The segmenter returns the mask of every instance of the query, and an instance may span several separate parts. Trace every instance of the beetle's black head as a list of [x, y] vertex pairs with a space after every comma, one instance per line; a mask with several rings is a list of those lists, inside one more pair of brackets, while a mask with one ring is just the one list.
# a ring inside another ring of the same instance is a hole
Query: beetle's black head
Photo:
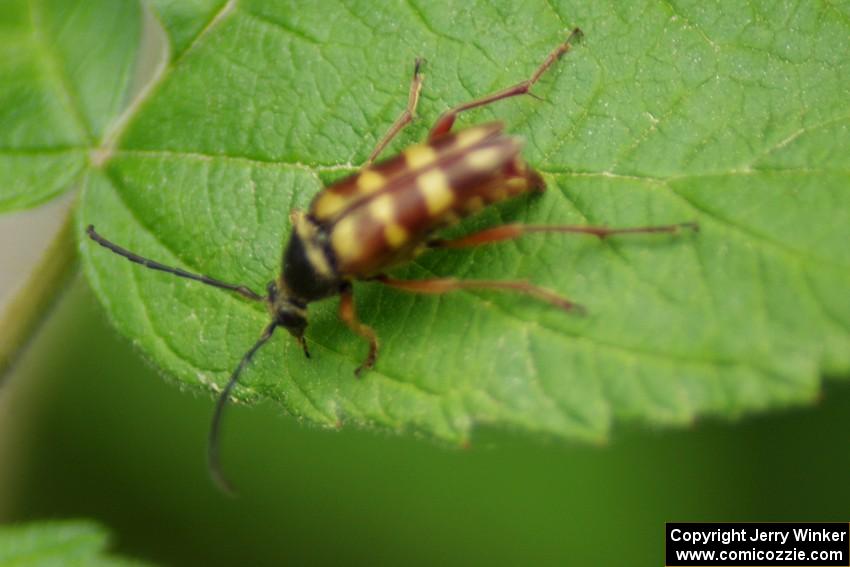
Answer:
[[267, 287], [268, 295], [267, 299], [270, 312], [272, 317], [277, 325], [285, 328], [301, 342], [307, 325], [307, 308], [306, 303], [290, 295], [284, 290], [280, 290], [275, 282], [270, 282]]
[[294, 336], [300, 340], [303, 336], [308, 323], [307, 320], [305, 308], [298, 305], [293, 302], [286, 302], [277, 306], [275, 319], [279, 326], [283, 326]]

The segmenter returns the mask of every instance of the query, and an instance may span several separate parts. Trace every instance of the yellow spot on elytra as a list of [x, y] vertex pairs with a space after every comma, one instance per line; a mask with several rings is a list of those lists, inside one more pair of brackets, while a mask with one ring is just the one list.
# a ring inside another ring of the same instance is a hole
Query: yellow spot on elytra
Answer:
[[408, 233], [406, 229], [397, 223], [388, 223], [384, 229], [384, 235], [387, 241], [392, 247], [397, 248], [406, 242], [408, 238]]
[[504, 152], [497, 147], [491, 147], [474, 151], [468, 154], [464, 159], [466, 164], [473, 168], [481, 171], [492, 170], [496, 169], [504, 160]]
[[361, 193], [366, 194], [372, 193], [382, 188], [385, 184], [385, 179], [382, 175], [370, 170], [365, 170], [357, 177], [357, 186]]
[[429, 165], [436, 161], [437, 155], [435, 150], [429, 146], [425, 145], [417, 145], [409, 148], [404, 152], [406, 163], [412, 169], [418, 169]]
[[514, 177], [516, 178], [511, 178], [506, 181], [506, 185], [510, 193], [517, 193], [522, 192], [528, 189], [528, 183], [526, 179], [521, 177]]
[[375, 220], [382, 223], [389, 223], [393, 221], [395, 216], [394, 214], [395, 208], [393, 199], [388, 195], [385, 194], [373, 199], [369, 206], [369, 211]]
[[459, 149], [470, 147], [477, 143], [479, 141], [485, 138], [488, 129], [481, 127], [475, 127], [464, 130], [457, 134], [456, 140], [456, 144]]
[[333, 249], [338, 258], [342, 260], [353, 260], [357, 258], [362, 251], [362, 245], [356, 237], [357, 219], [352, 217], [345, 217], [334, 225], [331, 236], [331, 241]]
[[437, 215], [445, 211], [452, 204], [454, 197], [445, 174], [440, 169], [433, 169], [417, 177], [417, 185], [426, 203], [426, 206], [430, 214]]
[[384, 225], [384, 236], [388, 244], [392, 247], [397, 248], [406, 242], [408, 238], [408, 232], [404, 227], [394, 221], [395, 217], [395, 207], [394, 200], [388, 195], [381, 195], [374, 199], [369, 205], [369, 211], [373, 219], [377, 222]]
[[344, 208], [349, 200], [333, 192], [324, 192], [316, 202], [314, 209], [315, 216], [318, 218], [328, 218], [333, 216]]

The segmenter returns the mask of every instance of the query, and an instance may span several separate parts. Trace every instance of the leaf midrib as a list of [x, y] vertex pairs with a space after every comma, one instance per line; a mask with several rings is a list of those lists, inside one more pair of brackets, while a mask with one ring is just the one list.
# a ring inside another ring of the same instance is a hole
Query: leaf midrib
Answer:
[[[850, 175], [850, 170], [834, 169], [755, 169], [747, 171], [709, 172], [705, 173], [685, 174], [663, 178], [614, 174], [607, 172], [587, 172], [577, 173], [561, 171], [551, 171], [538, 168], [541, 173], [555, 177], [601, 177], [623, 179], [651, 183], [664, 188], [669, 196], [677, 200], [697, 213], [709, 216], [721, 225], [747, 237], [755, 239], [800, 260], [838, 269], [850, 269], [850, 265], [845, 265], [830, 258], [816, 255], [809, 251], [796, 248], [753, 229], [746, 227], [694, 202], [686, 197], [671, 184], [676, 182], [709, 178], [766, 175], [774, 174], [787, 175], [842, 174]], [[185, 152], [170, 150], [117, 150], [112, 156], [136, 156], [141, 157], [211, 161], [219, 160], [224, 162], [255, 167], [265, 167], [290, 169], [311, 174], [320, 181], [319, 173], [338, 172], [356, 172], [359, 168], [349, 163], [322, 165], [311, 165], [300, 162], [286, 162], [223, 154], [207, 154], [199, 152]]]
[[72, 87], [69, 77], [65, 73], [57, 55], [52, 48], [50, 43], [45, 40], [42, 32], [41, 9], [41, 0], [29, 0], [29, 9], [34, 39], [48, 72], [56, 86], [59, 93], [59, 97], [68, 114], [72, 117], [79, 134], [91, 147], [95, 144], [96, 136], [84, 116], [80, 99]]

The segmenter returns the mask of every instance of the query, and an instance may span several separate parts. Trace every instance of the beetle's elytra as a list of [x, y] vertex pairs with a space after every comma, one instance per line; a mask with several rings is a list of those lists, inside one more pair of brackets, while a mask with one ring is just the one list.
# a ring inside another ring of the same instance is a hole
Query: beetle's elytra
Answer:
[[244, 355], [218, 398], [209, 438], [209, 463], [214, 480], [228, 492], [231, 487], [220, 471], [218, 455], [219, 428], [224, 407], [240, 375], [257, 350], [270, 339], [277, 327], [287, 328], [309, 357], [305, 336], [308, 303], [340, 295], [340, 319], [370, 344], [367, 356], [355, 372], [358, 376], [376, 363], [379, 342], [373, 329], [360, 322], [355, 312], [352, 281], [369, 280], [409, 292], [435, 294], [469, 288], [513, 291], [534, 297], [569, 312], [580, 307], [552, 291], [518, 281], [461, 280], [446, 278], [415, 281], [393, 279], [384, 273], [389, 267], [406, 262], [429, 249], [467, 247], [516, 238], [530, 232], [586, 233], [601, 237], [626, 233], [673, 233], [685, 228], [697, 229], [695, 223], [613, 229], [601, 227], [506, 224], [452, 240], [437, 239], [435, 232], [488, 205], [529, 192], [544, 191], [544, 179], [521, 158], [521, 140], [504, 134], [501, 123], [479, 125], [455, 132], [451, 130], [458, 113], [526, 93], [560, 56], [571, 50], [571, 40], [581, 38], [582, 32], [576, 27], [564, 42], [554, 49], [528, 80], [448, 110], [435, 122], [426, 141], [384, 161], [372, 164], [384, 147], [413, 119], [423, 79], [417, 59], [407, 107], [379, 142], [361, 171], [318, 192], [307, 212], [294, 211], [291, 216], [293, 230], [283, 255], [283, 267], [278, 279], [268, 284], [266, 296], [245, 287], [164, 265], [135, 254], [103, 238], [89, 225], [88, 236], [107, 249], [143, 266], [218, 287], [267, 304], [271, 319], [258, 341]]

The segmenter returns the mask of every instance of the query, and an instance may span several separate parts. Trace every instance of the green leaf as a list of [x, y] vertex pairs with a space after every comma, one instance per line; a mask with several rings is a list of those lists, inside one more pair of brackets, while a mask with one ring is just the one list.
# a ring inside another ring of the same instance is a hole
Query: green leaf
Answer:
[[108, 535], [102, 528], [88, 521], [53, 521], [0, 527], [0, 564], [9, 567], [37, 566], [42, 567], [54, 566], [73, 567], [118, 567], [143, 566], [141, 562], [116, 557], [106, 554]]
[[[419, 120], [391, 146], [396, 150], [423, 137], [432, 119], [449, 106], [525, 79], [574, 24], [583, 27], [587, 41], [563, 59], [533, 90], [545, 100], [510, 100], [463, 116], [460, 126], [497, 118], [527, 140], [525, 155], [549, 182], [545, 196], [506, 203], [462, 224], [459, 233], [509, 221], [627, 226], [698, 220], [703, 231], [693, 236], [597, 239], [538, 235], [481, 249], [432, 253], [397, 271], [400, 277], [525, 278], [569, 296], [589, 308], [587, 318], [568, 316], [521, 297], [483, 292], [417, 297], [363, 283], [356, 284], [358, 311], [382, 338], [378, 367], [358, 381], [351, 374], [365, 355], [365, 344], [336, 319], [336, 299], [312, 306], [308, 341], [315, 357], [308, 361], [284, 332], [258, 353], [235, 396], [243, 400], [272, 399], [297, 416], [328, 425], [355, 424], [418, 432], [455, 441], [465, 440], [477, 422], [588, 440], [604, 439], [615, 420], [684, 425], [703, 415], [729, 416], [813, 400], [820, 390], [820, 375], [850, 375], [850, 222], [850, 141], [846, 100], [850, 89], [850, 14], [844, 5], [823, 1], [723, 3], [646, 0], [638, 2], [485, 2], [466, 4], [344, 2], [304, 7], [266, 0], [182, 4], [160, 0], [155, 7], [173, 44], [171, 57], [154, 87], [86, 178], [78, 220], [79, 235], [88, 223], [119, 244], [158, 260], [260, 289], [277, 274], [292, 208], [304, 208], [326, 181], [355, 170], [403, 107], [414, 57], [428, 60]], [[224, 292], [134, 266], [82, 238], [81, 249], [88, 277], [118, 329], [183, 386], [217, 391], [268, 320], [265, 309]]]
[[180, 1], [168, 0], [151, 0], [152, 5], [160, 16], [163, 25], [170, 39], [172, 59], [179, 58], [182, 54], [196, 39], [202, 35], [204, 28], [214, 26], [218, 17], [226, 16], [230, 9], [226, 0], [184, 0]]
[[70, 188], [83, 175], [90, 151], [97, 147], [126, 104], [126, 97], [132, 82], [139, 39], [141, 9], [136, 2], [107, 0], [10, 0], [3, 3], [3, 13], [0, 17], [0, 166], [0, 211], [32, 207]]

